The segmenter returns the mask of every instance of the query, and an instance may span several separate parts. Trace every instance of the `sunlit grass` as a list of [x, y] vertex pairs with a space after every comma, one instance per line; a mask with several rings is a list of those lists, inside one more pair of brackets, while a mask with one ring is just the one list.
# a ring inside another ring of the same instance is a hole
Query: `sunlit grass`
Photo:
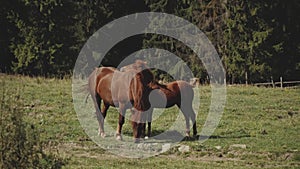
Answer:
[[[141, 166], [144, 168], [193, 168], [197, 167], [208, 168], [226, 168], [281, 167], [299, 167], [300, 163], [299, 159], [300, 155], [299, 151], [300, 143], [299, 131], [300, 127], [299, 123], [300, 109], [300, 89], [260, 88], [249, 86], [235, 86], [227, 87], [227, 100], [224, 113], [220, 122], [212, 137], [205, 142], [201, 144], [197, 141], [184, 141], [179, 144], [190, 145], [190, 153], [180, 153], [176, 147], [161, 155], [141, 160], [131, 159], [124, 159], [105, 151], [92, 142], [90, 138], [86, 135], [80, 124], [73, 106], [71, 83], [71, 79], [48, 79], [40, 77], [34, 78], [19, 76], [0, 75], [0, 81], [5, 83], [6, 88], [0, 88], [0, 94], [4, 90], [11, 86], [18, 86], [22, 89], [20, 97], [23, 104], [23, 108], [27, 114], [26, 119], [37, 126], [41, 134], [42, 141], [47, 142], [56, 142], [61, 156], [70, 160], [66, 168], [115, 168], [119, 167], [128, 168], [137, 168]], [[154, 134], [158, 134], [169, 128], [176, 115], [181, 114], [175, 106], [165, 110], [163, 114], [153, 122], [152, 130]], [[200, 86], [200, 108], [197, 116], [198, 132], [200, 133], [209, 109], [211, 95], [209, 86]], [[118, 117], [117, 109], [111, 107], [107, 115], [106, 123], [115, 129], [117, 125]], [[132, 128], [127, 118], [123, 130], [124, 135], [132, 136]], [[244, 144], [247, 148], [232, 148], [232, 144]], [[94, 115], [94, 111], [87, 110], [87, 114]], [[98, 126], [95, 126], [95, 131], [97, 131]], [[130, 114], [128, 110], [127, 114], [128, 118]], [[114, 137], [112, 132], [111, 138]], [[216, 146], [222, 147], [217, 149]]]

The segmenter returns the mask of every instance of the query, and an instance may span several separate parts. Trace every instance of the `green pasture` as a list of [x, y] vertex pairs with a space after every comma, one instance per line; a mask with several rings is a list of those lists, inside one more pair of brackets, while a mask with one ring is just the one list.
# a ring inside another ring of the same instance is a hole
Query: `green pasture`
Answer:
[[[72, 88], [72, 82], [70, 78], [62, 79], [37, 77], [33, 78], [22, 76], [0, 75], [0, 84], [1, 102], [5, 102], [16, 97], [20, 97], [20, 102], [16, 103], [10, 102], [11, 106], [20, 108], [24, 114], [24, 120], [37, 128], [40, 135], [40, 139], [43, 143], [45, 152], [55, 154], [66, 161], [62, 168], [300, 168], [300, 88], [261, 88], [250, 86], [227, 86], [227, 100], [222, 118], [217, 128], [209, 139], [202, 143], [195, 140], [182, 141], [178, 145], [163, 153], [149, 158], [135, 159], [125, 158], [106, 151], [94, 143], [85, 133], [79, 122], [77, 115], [73, 107]], [[200, 108], [197, 116], [198, 132], [200, 133], [210, 106], [211, 88], [207, 86], [200, 86], [198, 90], [200, 94]], [[158, 134], [169, 128], [177, 114], [181, 114], [175, 106], [166, 110], [153, 123], [153, 135]], [[110, 108], [105, 122], [113, 127], [117, 127], [118, 111], [114, 108]], [[127, 118], [123, 130], [124, 135], [132, 136], [131, 126]], [[182, 153], [178, 149], [182, 144], [190, 147], [189, 151]], [[109, 134], [104, 140], [113, 139], [113, 134]], [[87, 109], [85, 113], [94, 114], [93, 109]], [[87, 104], [92, 104], [89, 99]], [[97, 125], [94, 130], [97, 131]]]

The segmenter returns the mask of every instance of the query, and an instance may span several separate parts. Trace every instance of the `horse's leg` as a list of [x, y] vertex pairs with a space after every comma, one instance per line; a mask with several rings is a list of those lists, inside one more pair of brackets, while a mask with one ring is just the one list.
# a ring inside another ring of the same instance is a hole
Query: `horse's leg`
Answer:
[[144, 112], [144, 116], [143, 114], [144, 117], [140, 120], [142, 121], [140, 122], [144, 124], [140, 125], [141, 129], [140, 130], [141, 135], [140, 133], [140, 138], [145, 138], [146, 132], [146, 122], [148, 117], [147, 116], [146, 112]]
[[148, 126], [147, 137], [150, 138], [151, 136], [151, 127], [152, 119], [153, 109], [152, 107], [149, 111], [148, 113], [147, 111], [147, 118]]
[[126, 113], [125, 105], [121, 104], [119, 106], [119, 120], [118, 127], [116, 133], [116, 139], [118, 140], [122, 140], [121, 131], [122, 131], [122, 127], [125, 121], [125, 111]]
[[[138, 130], [137, 137], [138, 139], [142, 138], [143, 139], [145, 138], [146, 126], [146, 122], [148, 117], [147, 114], [148, 116], [147, 112], [138, 112], [136, 113], [140, 113], [140, 119], [137, 120], [138, 124]], [[139, 143], [139, 140], [138, 141]]]
[[[135, 116], [137, 115], [134, 113], [139, 113], [134, 109], [136, 108], [131, 108], [131, 114], [132, 112], [131, 119], [132, 125], [134, 129], [135, 125], [139, 125], [137, 124], [132, 124], [134, 123], [135, 123], [137, 119], [136, 118]], [[141, 138], [145, 138], [146, 129], [146, 125], [140, 125], [141, 128], [140, 131], [141, 129], [140, 133], [141, 131], [140, 136]], [[146, 123], [147, 119], [148, 118], [146, 113], [144, 113], [145, 115], [144, 120], [142, 119], [140, 119], [144, 122], [142, 123]], [[133, 134], [137, 136], [137, 133], [135, 133]], [[133, 132], [135, 132], [139, 131], [137, 130], [135, 131]]]
[[106, 137], [106, 135], [104, 131], [104, 121], [106, 117], [107, 111], [110, 105], [104, 102], [103, 101], [103, 105], [101, 111], [103, 119], [103, 132], [99, 134], [102, 136], [100, 137], [104, 137], [102, 138]]
[[102, 115], [105, 120], [107, 114], [108, 108], [111, 106], [109, 104], [105, 103], [104, 103], [101, 110]]
[[102, 115], [101, 116], [100, 108], [101, 102], [101, 98], [96, 92], [95, 97], [93, 97], [94, 103], [96, 102], [95, 106], [96, 112], [96, 116], [99, 124], [98, 135], [102, 136], [103, 137], [105, 135], [104, 130], [104, 119]]
[[196, 115], [192, 108], [191, 109], [191, 113], [190, 111], [191, 115], [191, 119], [193, 126], [193, 136], [196, 137], [197, 136], [197, 132], [196, 119]]
[[189, 119], [190, 119], [188, 114], [188, 110], [187, 107], [183, 106], [180, 106], [176, 105], [179, 107], [183, 114], [186, 122], [186, 136], [189, 137], [190, 137], [190, 126]]
[[141, 141], [141, 138], [143, 138], [145, 133], [145, 123], [147, 119], [147, 112], [135, 111], [134, 112], [131, 116], [131, 121], [133, 130], [133, 134], [134, 142], [137, 143]]

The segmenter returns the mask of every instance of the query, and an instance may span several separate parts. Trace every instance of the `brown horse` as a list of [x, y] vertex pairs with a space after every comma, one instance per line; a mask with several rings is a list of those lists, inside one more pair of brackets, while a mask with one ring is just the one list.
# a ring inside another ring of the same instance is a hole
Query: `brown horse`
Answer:
[[[147, 116], [148, 128], [147, 136], [150, 137], [151, 135], [151, 127], [153, 108], [168, 108], [173, 106], [176, 105], [179, 107], [183, 114], [185, 118], [186, 124], [186, 136], [190, 137], [190, 120], [192, 121], [193, 127], [193, 136], [195, 137], [197, 134], [196, 119], [196, 115], [192, 107], [192, 104], [194, 96], [193, 87], [188, 83], [184, 81], [175, 81], [164, 85], [156, 82], [152, 83], [151, 87], [153, 90], [151, 94], [152, 100], [150, 97], [151, 101], [151, 107], [147, 112], [145, 115]], [[121, 68], [121, 71], [128, 72], [132, 71], [136, 71], [136, 65], [132, 64], [128, 65]], [[142, 135], [145, 133], [145, 125], [142, 127], [144, 127]], [[166, 105], [165, 105], [161, 103], [166, 103]], [[142, 62], [144, 61], [140, 61], [138, 62]]]
[[[137, 142], [141, 135], [145, 121], [142, 111], [149, 109], [150, 105], [148, 98], [149, 94], [152, 89], [150, 84], [152, 84], [154, 79], [153, 75], [150, 70], [145, 67], [147, 66], [139, 63], [136, 67], [135, 71], [125, 72], [121, 72], [114, 68], [110, 67], [105, 67], [97, 68], [93, 71], [89, 77], [88, 83], [89, 91], [92, 97], [96, 111], [96, 115], [98, 120], [99, 126], [99, 135], [105, 138], [104, 125], [104, 120], [106, 116], [107, 111], [110, 106], [119, 107], [119, 120], [118, 127], [116, 132], [116, 136], [118, 140], [122, 140], [121, 132], [124, 122], [126, 109], [134, 107], [137, 111], [132, 114], [132, 119], [133, 135]], [[100, 112], [101, 99], [103, 102], [103, 106]]]
[[[184, 81], [175, 81], [165, 84], [165, 85], [157, 83], [154, 85], [152, 85], [152, 88], [157, 90], [153, 90], [151, 94], [152, 94], [151, 99], [150, 97], [151, 107], [148, 114], [147, 112], [148, 130], [147, 134], [149, 138], [151, 135], [151, 128], [152, 116], [153, 108], [167, 108], [171, 107], [175, 105], [179, 107], [179, 108], [182, 112], [185, 118], [186, 124], [186, 136], [190, 137], [190, 119], [193, 125], [193, 136], [195, 137], [197, 134], [196, 119], [196, 115], [192, 107], [192, 104], [194, 96], [194, 92], [192, 86], [188, 83]], [[167, 104], [162, 104], [165, 103]]]

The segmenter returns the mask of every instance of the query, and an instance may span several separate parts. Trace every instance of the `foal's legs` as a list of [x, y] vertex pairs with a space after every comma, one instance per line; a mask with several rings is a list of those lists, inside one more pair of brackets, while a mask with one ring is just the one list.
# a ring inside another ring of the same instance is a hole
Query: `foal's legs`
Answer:
[[190, 137], [190, 125], [189, 120], [191, 119], [193, 126], [193, 136], [195, 137], [197, 134], [196, 119], [196, 115], [192, 107], [192, 105], [190, 105], [188, 106], [180, 107], [181, 110], [185, 118], [186, 124], [186, 136], [189, 137]]
[[190, 125], [189, 120], [190, 120], [188, 116], [184, 111], [183, 113], [185, 118], [186, 124], [186, 136], [189, 137], [190, 137]]
[[180, 109], [184, 116], [186, 124], [186, 137], [190, 137], [190, 128], [189, 117], [187, 113], [187, 109], [183, 106], [176, 105], [180, 108]]
[[193, 136], [196, 137], [197, 135], [196, 119], [196, 115], [192, 108], [190, 109], [193, 110], [189, 113], [191, 113], [190, 116], [191, 114], [191, 119], [193, 126]]
[[118, 140], [122, 140], [121, 131], [122, 131], [122, 127], [125, 121], [125, 111], [126, 113], [125, 105], [121, 104], [119, 106], [119, 120], [118, 127], [116, 133], [116, 139]]
[[191, 118], [190, 114], [194, 113], [193, 109], [189, 106], [185, 105], [181, 106], [178, 106], [182, 112], [184, 116], [186, 124], [186, 136], [189, 137], [190, 137], [190, 124], [189, 120], [190, 122], [190, 116]]

